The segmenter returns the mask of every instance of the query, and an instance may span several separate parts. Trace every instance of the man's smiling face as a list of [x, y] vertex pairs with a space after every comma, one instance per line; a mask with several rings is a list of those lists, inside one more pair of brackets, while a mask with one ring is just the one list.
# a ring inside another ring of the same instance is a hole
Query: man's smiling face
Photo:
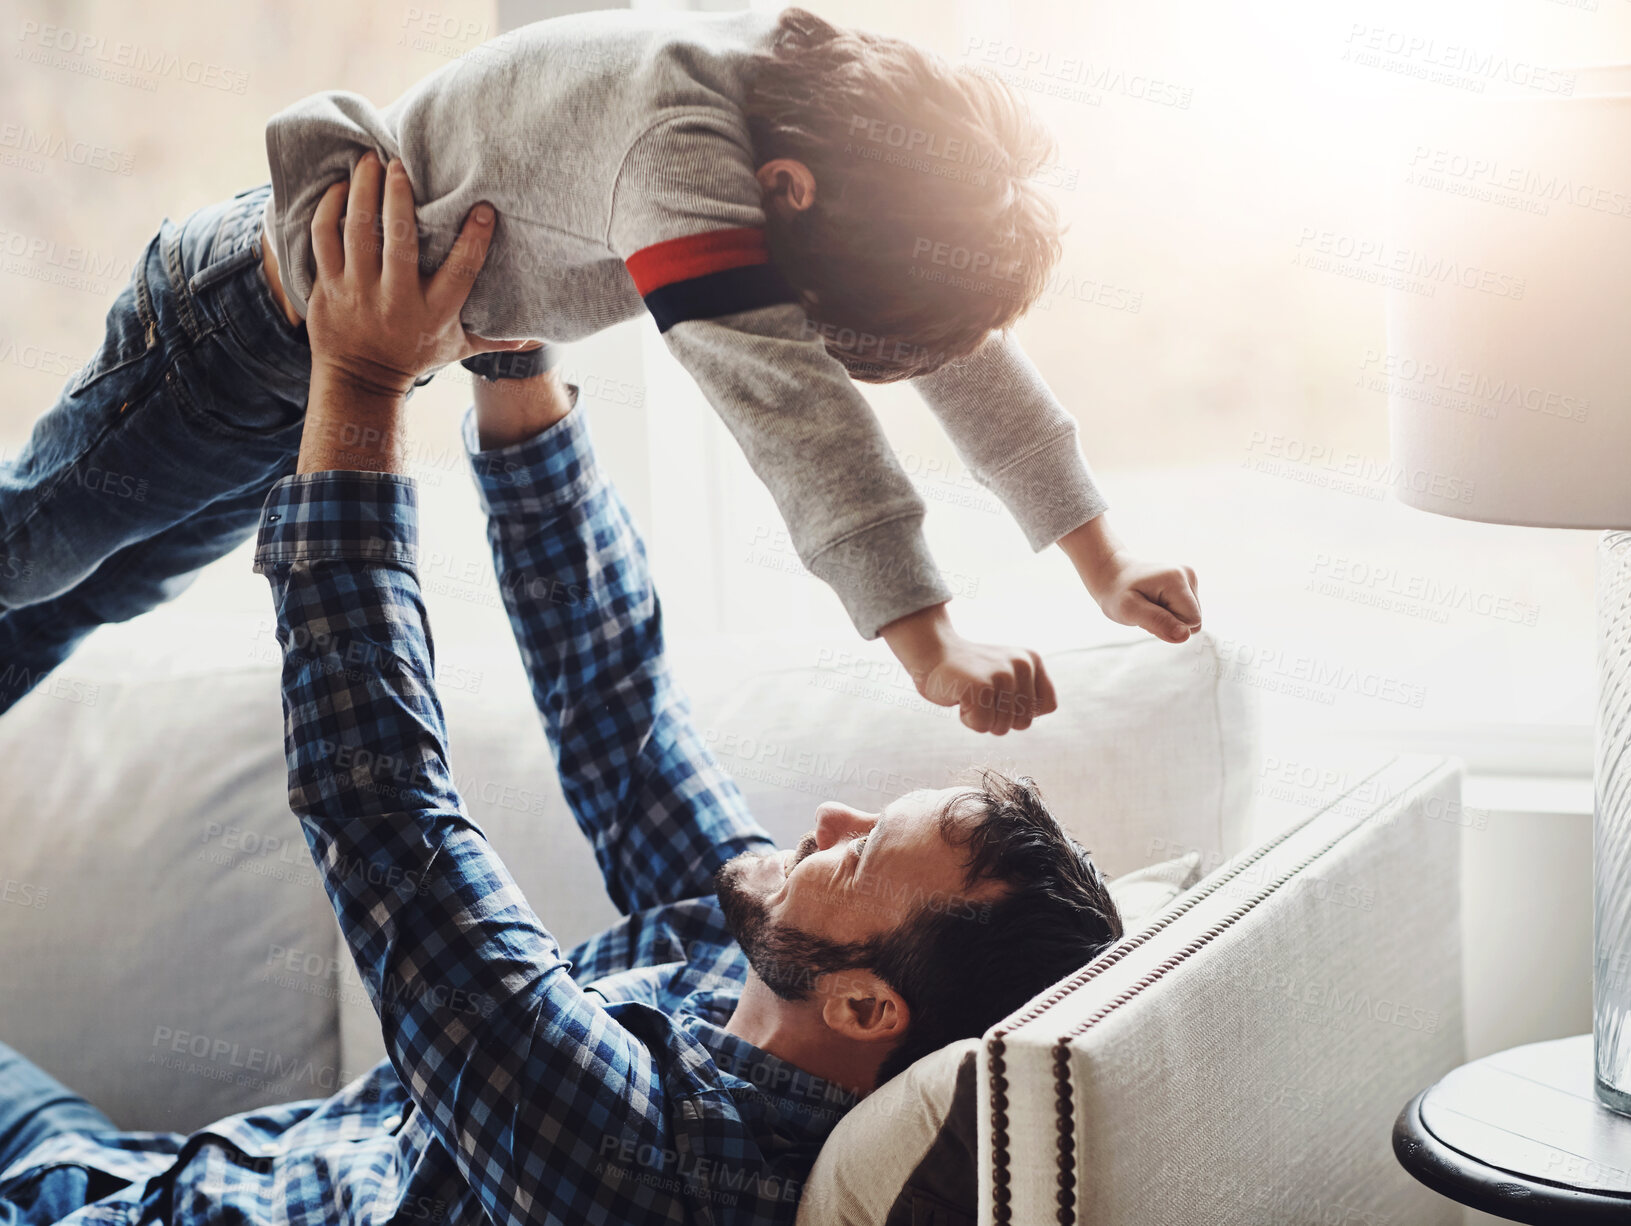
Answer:
[[729, 1024], [733, 1032], [806, 1070], [861, 1090], [872, 1088], [948, 1042], [978, 1035], [1066, 974], [1077, 970], [1123, 933], [1116, 906], [1090, 856], [1049, 811], [1034, 780], [979, 767], [975, 786], [908, 792], [876, 814], [829, 802], [816, 809], [816, 827], [789, 851], [739, 854], [718, 869], [713, 880], [724, 921], [752, 968]]
[[948, 836], [958, 831], [960, 799], [976, 795], [968, 787], [908, 792], [875, 814], [830, 801], [816, 810], [816, 827], [793, 848], [769, 854], [743, 853], [721, 868], [717, 880], [718, 894], [728, 922], [754, 969], [773, 987], [810, 987], [810, 976], [829, 968], [817, 954], [819, 945], [853, 945], [889, 934], [927, 906], [992, 899], [1003, 891], [995, 882], [982, 882], [972, 889], [965, 883], [966, 851]]

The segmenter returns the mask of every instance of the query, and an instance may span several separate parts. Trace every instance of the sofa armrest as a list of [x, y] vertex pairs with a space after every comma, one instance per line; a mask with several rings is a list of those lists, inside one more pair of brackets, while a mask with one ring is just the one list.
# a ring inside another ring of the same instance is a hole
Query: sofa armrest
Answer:
[[1363, 779], [1329, 806], [1222, 866], [1146, 926], [997, 1026], [982, 1043], [979, 1074], [980, 1226], [1051, 1222], [1100, 1226], [1172, 1226], [1223, 1221], [1385, 1223], [1459, 1222], [1458, 1211], [1411, 1180], [1392, 1159], [1389, 1130], [1402, 1102], [1464, 1059], [1459, 915], [1460, 763], [1444, 758], [1398, 757]]

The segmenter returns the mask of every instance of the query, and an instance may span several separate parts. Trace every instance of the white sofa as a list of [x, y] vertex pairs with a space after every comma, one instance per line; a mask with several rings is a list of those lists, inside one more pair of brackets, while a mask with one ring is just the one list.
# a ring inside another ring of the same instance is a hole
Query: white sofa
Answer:
[[[1443, 1205], [1393, 1165], [1388, 1125], [1408, 1096], [1461, 1059], [1455, 823], [1459, 773], [1447, 762], [1384, 763], [1362, 792], [1322, 813], [1267, 814], [1253, 799], [1258, 763], [1249, 687], [1232, 681], [1206, 637], [1179, 649], [1140, 639], [1052, 655], [1062, 709], [1026, 733], [1000, 740], [968, 734], [950, 713], [923, 705], [873, 645], [715, 644], [677, 652], [705, 734], [777, 839], [794, 840], [829, 795], [866, 807], [979, 762], [1033, 774], [1057, 812], [1113, 876], [1193, 849], [1212, 872], [1156, 922], [995, 1030], [980, 1048], [980, 1223], [1057, 1221], [1060, 1171], [1072, 1180], [1071, 1222], [1426, 1222], [1444, 1219]], [[150, 623], [101, 630], [59, 675], [0, 721], [0, 878], [0, 1036], [133, 1128], [189, 1129], [259, 1103], [324, 1095], [380, 1058], [379, 1036], [286, 803], [274, 651], [263, 619], [192, 624], [172, 616], [163, 635]], [[496, 642], [443, 671], [455, 773], [468, 803], [540, 913], [567, 947], [614, 918], [589, 853], [565, 809], [511, 643]], [[1432, 1027], [1390, 1022], [1360, 996], [1432, 1012]], [[1371, 1216], [1319, 1217], [1326, 1204]], [[996, 1129], [993, 1094], [1008, 1108]]]
[[979, 1226], [1058, 1220], [1100, 1226], [1186, 1226], [1205, 1223], [1454, 1223], [1461, 1209], [1419, 1186], [1395, 1164], [1386, 1139], [1402, 1102], [1462, 1061], [1459, 914], [1460, 767], [1444, 760], [1402, 756], [1383, 765], [1334, 802], [1230, 861], [1088, 967], [993, 1029], [979, 1049]]

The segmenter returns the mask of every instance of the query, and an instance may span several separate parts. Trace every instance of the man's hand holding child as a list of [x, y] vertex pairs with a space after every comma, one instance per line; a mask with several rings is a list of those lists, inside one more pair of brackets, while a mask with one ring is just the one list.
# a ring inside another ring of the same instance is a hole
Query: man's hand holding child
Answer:
[[299, 472], [347, 469], [402, 471], [402, 402], [420, 374], [479, 352], [522, 348], [534, 342], [487, 340], [463, 329], [459, 313], [486, 258], [496, 218], [490, 204], [473, 208], [444, 263], [431, 277], [420, 273], [418, 235], [412, 188], [399, 163], [385, 168], [371, 151], [360, 159], [350, 179], [333, 184], [321, 199], [311, 225], [316, 271], [306, 320], [313, 358], [309, 404], [299, 463]]

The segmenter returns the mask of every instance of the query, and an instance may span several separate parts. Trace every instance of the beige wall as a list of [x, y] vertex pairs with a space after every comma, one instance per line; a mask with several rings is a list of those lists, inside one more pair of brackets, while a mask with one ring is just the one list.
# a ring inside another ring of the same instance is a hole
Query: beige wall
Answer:
[[[267, 116], [306, 94], [329, 88], [349, 88], [384, 104], [421, 76], [495, 32], [489, 0], [438, 0], [433, 4], [236, 0], [230, 6], [198, 0], [145, 0], [140, 5], [97, 0], [69, 4], [0, 0], [0, 297], [0, 452], [13, 451], [71, 373], [98, 343], [105, 311], [164, 215], [176, 220], [203, 205], [267, 179], [263, 129]], [[62, 284], [82, 260], [93, 267], [81, 286]], [[54, 257], [27, 256], [35, 243], [54, 244]], [[448, 21], [444, 37], [440, 18], [425, 29], [432, 9]]]

